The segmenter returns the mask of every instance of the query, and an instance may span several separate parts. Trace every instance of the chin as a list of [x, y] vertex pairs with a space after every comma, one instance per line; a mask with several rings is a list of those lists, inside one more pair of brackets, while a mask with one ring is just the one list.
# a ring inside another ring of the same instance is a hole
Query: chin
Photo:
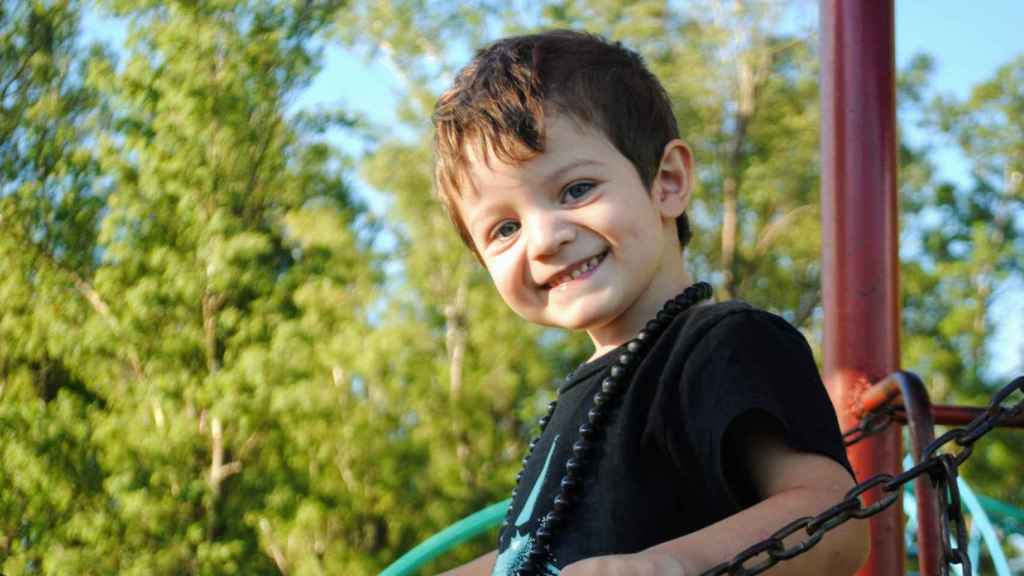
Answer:
[[607, 301], [587, 302], [582, 310], [571, 306], [564, 308], [553, 308], [542, 305], [538, 306], [514, 306], [506, 300], [506, 304], [521, 318], [532, 324], [574, 331], [583, 331], [602, 326], [620, 315], [623, 311], [616, 309], [615, 305]]
[[541, 326], [566, 329], [567, 330], [578, 330], [583, 328], [576, 326], [580, 323], [575, 319], [564, 314], [550, 313], [546, 310], [528, 309], [519, 308], [510, 306], [515, 313], [521, 318], [529, 323]]
[[552, 320], [551, 324], [568, 330], [577, 331], [585, 331], [602, 326], [607, 323], [607, 319], [613, 317], [605, 310], [596, 310], [584, 315], [578, 314], [567, 314], [558, 316]]

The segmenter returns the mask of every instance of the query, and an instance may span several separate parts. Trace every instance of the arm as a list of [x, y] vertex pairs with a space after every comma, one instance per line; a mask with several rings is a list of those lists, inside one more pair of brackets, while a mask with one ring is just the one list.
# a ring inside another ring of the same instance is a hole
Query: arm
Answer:
[[468, 563], [443, 573], [439, 576], [489, 576], [494, 566], [497, 555], [496, 550], [479, 557]]
[[[566, 567], [561, 576], [632, 575], [659, 576], [696, 576], [743, 551], [799, 517], [817, 515], [839, 502], [853, 485], [853, 480], [842, 466], [830, 459], [816, 454], [798, 452], [788, 447], [777, 433], [769, 436], [747, 436], [745, 443], [746, 460], [761, 501], [755, 505], [694, 533], [663, 543], [636, 554], [591, 558]], [[837, 576], [853, 574], [868, 555], [867, 522], [851, 520], [829, 532], [818, 544], [799, 556], [779, 563], [766, 573], [773, 576], [826, 574]], [[793, 540], [798, 541], [799, 531]]]

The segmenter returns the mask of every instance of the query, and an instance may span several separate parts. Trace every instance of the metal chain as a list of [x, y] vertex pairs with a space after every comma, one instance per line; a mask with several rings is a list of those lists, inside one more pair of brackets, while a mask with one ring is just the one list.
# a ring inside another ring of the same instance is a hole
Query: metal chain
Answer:
[[891, 404], [886, 404], [880, 408], [865, 415], [858, 424], [857, 426], [843, 433], [844, 446], [848, 447], [857, 443], [867, 437], [881, 432], [888, 428], [893, 421], [897, 407]]
[[[944, 563], [943, 574], [949, 576], [951, 564], [960, 564], [962, 576], [972, 576], [971, 564], [967, 552], [967, 534], [957, 482], [958, 468], [971, 454], [975, 442], [1006, 419], [1024, 413], [1024, 398], [1011, 406], [1004, 406], [1015, 392], [1024, 393], [1024, 377], [1018, 377], [996, 394], [986, 410], [965, 427], [951, 430], [931, 442], [923, 452], [922, 461], [899, 475], [879, 474], [857, 485], [848, 492], [842, 501], [817, 516], [800, 518], [779, 529], [767, 539], [747, 548], [733, 559], [704, 572], [701, 576], [752, 576], [763, 572], [778, 563], [804, 553], [820, 541], [827, 532], [852, 518], [861, 519], [870, 517], [889, 507], [901, 494], [904, 485], [925, 474], [931, 479], [939, 498]], [[881, 409], [870, 415], [856, 428], [843, 435], [848, 445], [882, 429], [892, 421], [892, 410]], [[864, 506], [860, 497], [877, 488], [878, 500], [869, 506]], [[787, 546], [783, 540], [802, 531], [805, 535], [802, 541]], [[948, 447], [956, 450], [939, 453]]]

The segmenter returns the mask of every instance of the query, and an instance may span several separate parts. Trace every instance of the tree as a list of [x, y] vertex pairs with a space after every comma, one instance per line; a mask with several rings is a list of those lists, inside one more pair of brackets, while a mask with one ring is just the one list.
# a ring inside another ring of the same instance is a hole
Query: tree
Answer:
[[[331, 117], [288, 114], [287, 104], [318, 69], [313, 39], [331, 5], [240, 2], [192, 5], [115, 2], [108, 7], [132, 29], [124, 65], [98, 57], [74, 69], [76, 6], [34, 6], [4, 13], [5, 55], [36, 75], [18, 72], [4, 85], [15, 90], [15, 144], [5, 151], [4, 214], [3, 249], [19, 267], [5, 271], [4, 330], [19, 347], [4, 354], [2, 421], [6, 443], [2, 516], [4, 573], [352, 573], [367, 561], [342, 544], [365, 530], [349, 521], [339, 503], [365, 496], [347, 491], [349, 428], [336, 428], [337, 421], [367, 419], [373, 411], [355, 405], [359, 387], [347, 374], [360, 364], [359, 343], [380, 279], [360, 224], [364, 210], [345, 186], [337, 153], [322, 137]], [[88, 132], [80, 125], [78, 99], [83, 111], [99, 107]], [[52, 106], [32, 116], [36, 100]], [[96, 150], [95, 157], [81, 154], [78, 144]]]
[[[993, 78], [974, 87], [966, 100], [931, 95], [926, 85], [932, 62], [923, 56], [914, 63], [907, 76], [917, 78], [916, 87], [908, 92], [908, 105], [920, 120], [921, 128], [935, 139], [952, 143], [962, 154], [970, 168], [970, 181], [960, 182], [941, 179], [927, 157], [928, 149], [904, 149], [906, 178], [903, 193], [910, 248], [902, 258], [904, 284], [905, 365], [926, 377], [934, 401], [986, 406], [995, 390], [1009, 382], [1008, 376], [989, 369], [994, 360], [993, 337], [997, 320], [991, 312], [996, 299], [1010, 295], [1024, 278], [1020, 254], [1024, 253], [1024, 224], [1019, 216], [1024, 206], [1024, 188], [1021, 184], [1024, 162], [1019, 142], [1024, 134], [1024, 61], [1019, 55], [997, 70]], [[983, 442], [965, 467], [964, 476], [984, 493], [1020, 507], [1024, 504], [1015, 475], [1006, 473], [1024, 450], [1024, 440], [1018, 432], [995, 432]]]
[[[95, 269], [96, 227], [104, 201], [104, 192], [95, 185], [99, 167], [87, 144], [94, 139], [96, 93], [82, 84], [88, 58], [75, 42], [80, 8], [77, 2], [5, 2], [0, 3], [0, 343], [0, 432], [3, 467], [0, 476], [0, 559], [16, 558], [25, 569], [38, 569], [44, 562], [43, 548], [55, 542], [76, 537], [71, 525], [77, 506], [95, 504], [102, 480], [96, 450], [89, 444], [88, 414], [107, 405], [102, 391], [77, 370], [76, 361], [82, 355], [80, 343], [71, 333], [90, 315], [103, 309], [91, 281]], [[14, 574], [13, 564], [4, 563], [3, 570]]]

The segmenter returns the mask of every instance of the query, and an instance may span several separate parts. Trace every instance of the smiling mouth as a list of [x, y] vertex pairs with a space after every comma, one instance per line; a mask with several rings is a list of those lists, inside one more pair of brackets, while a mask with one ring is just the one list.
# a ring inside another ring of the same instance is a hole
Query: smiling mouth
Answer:
[[543, 289], [550, 290], [556, 288], [561, 285], [582, 278], [589, 276], [603, 261], [609, 252], [606, 250], [600, 254], [590, 258], [582, 262], [573, 268], [570, 272], [559, 275], [550, 282], [543, 285]]

